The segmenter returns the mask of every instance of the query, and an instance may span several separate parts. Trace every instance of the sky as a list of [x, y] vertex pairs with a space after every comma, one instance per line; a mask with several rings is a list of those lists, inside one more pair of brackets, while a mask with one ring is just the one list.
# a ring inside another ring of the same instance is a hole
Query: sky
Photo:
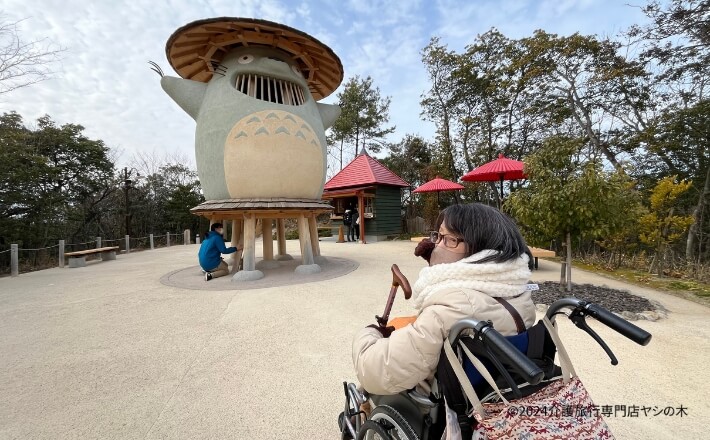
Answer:
[[[18, 26], [22, 40], [40, 40], [45, 47], [64, 47], [61, 63], [55, 65], [56, 75], [52, 79], [0, 96], [0, 112], [16, 111], [23, 117], [26, 125], [33, 127], [37, 118], [47, 113], [57, 124], [76, 123], [85, 127], [85, 135], [92, 139], [101, 139], [114, 151], [119, 165], [130, 164], [137, 153], [161, 157], [180, 158], [194, 167], [194, 138], [195, 122], [162, 91], [158, 75], [149, 69], [148, 60], [157, 62], [167, 75], [177, 76], [166, 59], [165, 44], [172, 33], [180, 27], [195, 20], [224, 16], [258, 18], [282, 23], [311, 35], [330, 47], [341, 59], [345, 73], [344, 83], [353, 76], [372, 77], [382, 96], [391, 97], [390, 122], [397, 129], [388, 139], [395, 143], [409, 133], [433, 140], [436, 127], [420, 118], [420, 98], [429, 87], [420, 52], [435, 35], [450, 49], [460, 52], [478, 36], [494, 27], [510, 38], [529, 37], [536, 29], [567, 36], [575, 32], [614, 37], [631, 25], [647, 22], [639, 7], [645, 0], [345, 0], [338, 1], [250, 0], [96, 0], [89, 2], [82, 0], [3, 0], [0, 8], [4, 21], [21, 21]], [[335, 103], [342, 86], [321, 102]]]

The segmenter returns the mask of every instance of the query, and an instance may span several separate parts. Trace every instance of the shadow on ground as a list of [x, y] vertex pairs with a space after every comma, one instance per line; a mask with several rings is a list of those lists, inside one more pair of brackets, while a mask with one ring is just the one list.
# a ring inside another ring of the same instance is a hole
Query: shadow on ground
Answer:
[[321, 257], [320, 267], [322, 271], [312, 274], [297, 274], [293, 272], [301, 262], [300, 256], [294, 256], [294, 260], [280, 261], [278, 268], [261, 270], [265, 276], [259, 280], [233, 282], [231, 275], [207, 281], [203, 278], [203, 273], [198, 265], [193, 266], [171, 272], [161, 277], [160, 282], [165, 285], [192, 290], [207, 290], [211, 291], [230, 290], [246, 290], [302, 284], [331, 279], [345, 275], [357, 269], [359, 264], [352, 260], [335, 257]]

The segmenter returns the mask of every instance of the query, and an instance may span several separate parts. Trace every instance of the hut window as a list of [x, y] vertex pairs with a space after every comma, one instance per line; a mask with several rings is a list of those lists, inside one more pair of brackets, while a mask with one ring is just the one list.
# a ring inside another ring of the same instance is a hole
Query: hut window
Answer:
[[366, 197], [363, 199], [364, 209], [364, 214], [370, 214], [374, 217], [374, 205], [375, 207], [374, 201], [375, 199], [370, 197]]

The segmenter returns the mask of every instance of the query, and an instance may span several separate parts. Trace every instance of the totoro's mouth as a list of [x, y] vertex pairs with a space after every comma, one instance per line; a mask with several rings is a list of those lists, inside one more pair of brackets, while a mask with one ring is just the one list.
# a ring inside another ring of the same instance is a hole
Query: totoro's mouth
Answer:
[[305, 96], [301, 87], [295, 83], [287, 80], [277, 79], [257, 74], [241, 74], [236, 77], [235, 87], [240, 92], [255, 99], [278, 104], [299, 106], [305, 104]]

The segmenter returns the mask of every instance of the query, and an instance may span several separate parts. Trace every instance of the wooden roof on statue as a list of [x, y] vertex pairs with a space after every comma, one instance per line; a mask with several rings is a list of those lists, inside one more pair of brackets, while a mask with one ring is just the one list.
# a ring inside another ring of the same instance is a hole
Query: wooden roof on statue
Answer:
[[351, 162], [325, 184], [324, 188], [325, 192], [361, 186], [376, 185], [384, 185], [402, 187], [410, 187], [411, 185], [402, 179], [375, 159], [371, 157], [366, 153], [361, 153]]
[[314, 99], [319, 100], [333, 93], [343, 80], [343, 66], [337, 55], [327, 46], [308, 34], [285, 25], [265, 20], [236, 17], [221, 17], [195, 21], [176, 30], [170, 37], [166, 45], [166, 55], [171, 65], [182, 78], [203, 82], [209, 82], [216, 68], [231, 48], [243, 46], [272, 47], [287, 53], [300, 66]]
[[203, 211], [232, 211], [239, 210], [243, 211], [254, 210], [266, 210], [270, 209], [281, 210], [287, 210], [291, 209], [300, 210], [308, 209], [329, 210], [334, 208], [322, 200], [306, 199], [292, 199], [280, 197], [256, 197], [254, 198], [211, 200], [201, 203], [190, 210], [193, 214], [197, 214]]

